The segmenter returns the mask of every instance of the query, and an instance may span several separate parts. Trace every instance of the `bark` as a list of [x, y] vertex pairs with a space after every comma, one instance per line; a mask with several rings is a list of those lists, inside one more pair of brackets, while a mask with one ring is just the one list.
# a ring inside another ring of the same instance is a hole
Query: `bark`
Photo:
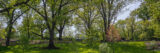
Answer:
[[63, 29], [59, 30], [59, 40], [62, 40], [62, 35]]
[[65, 19], [62, 25], [60, 25], [60, 29], [58, 30], [59, 34], [59, 40], [62, 40], [62, 36], [63, 30], [65, 27], [66, 21]]
[[58, 49], [55, 45], [53, 39], [54, 41], [54, 34], [55, 22], [52, 23], [52, 28], [50, 28], [48, 21], [48, 19], [46, 19], [47, 24], [46, 24], [48, 28], [50, 37], [49, 38], [49, 42], [48, 49]]
[[103, 18], [104, 22], [104, 29], [105, 35], [104, 33], [103, 41], [107, 40], [106, 39], [107, 33], [107, 26], [105, 18], [104, 20]]
[[8, 13], [11, 11], [8, 10], [7, 12], [10, 19], [9, 18], [9, 22], [6, 30], [9, 32], [7, 32], [6, 41], [6, 46], [9, 46], [10, 45], [10, 41], [12, 29], [13, 22], [12, 22], [15, 9], [12, 11], [12, 14]]
[[44, 31], [41, 27], [41, 38], [44, 39], [43, 32]]
[[106, 37], [105, 37], [107, 34], [107, 17], [105, 9], [106, 11], [105, 6], [105, 4], [103, 3], [101, 3], [101, 14], [103, 19], [104, 25], [103, 23], [104, 27], [104, 32], [105, 32], [103, 36], [103, 41], [106, 41]]
[[6, 40], [7, 38], [6, 42], [6, 46], [9, 46], [10, 45], [10, 41], [12, 28], [12, 24], [10, 25], [8, 25], [8, 30]]
[[50, 35], [48, 48], [56, 47], [54, 45], [53, 38], [53, 34], [54, 34], [52, 30], [51, 29], [49, 33]]
[[[47, 11], [46, 8], [47, 8], [46, 4], [46, 0], [41, 0], [43, 1], [43, 5], [44, 9], [43, 7], [45, 13], [43, 14], [46, 16], [43, 17], [46, 23], [47, 27], [48, 28], [50, 37], [49, 38], [49, 42], [48, 49], [57, 49], [57, 48], [54, 43], [54, 33], [55, 21], [52, 20], [52, 28], [50, 25], [48, 19]], [[52, 17], [53, 18], [54, 18], [53, 14]]]
[[49, 29], [49, 35], [50, 33], [49, 42], [48, 49], [59, 49], [59, 48], [55, 46], [54, 41], [54, 28], [53, 30]]

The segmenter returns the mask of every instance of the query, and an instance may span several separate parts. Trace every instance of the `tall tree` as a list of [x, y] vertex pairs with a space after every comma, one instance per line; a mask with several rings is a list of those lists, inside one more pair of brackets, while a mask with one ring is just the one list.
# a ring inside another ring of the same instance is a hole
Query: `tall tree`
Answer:
[[116, 24], [115, 23], [116, 27], [117, 28], [118, 28], [120, 35], [123, 41], [124, 40], [128, 40], [129, 39], [126, 33], [126, 21], [124, 20], [118, 20]]
[[72, 17], [70, 16], [68, 17], [62, 17], [62, 19], [58, 20], [61, 22], [57, 22], [57, 29], [59, 33], [59, 40], [62, 40], [62, 37], [63, 31], [65, 27], [68, 23], [70, 18]]
[[46, 37], [44, 35], [45, 29], [46, 31], [46, 26], [44, 21], [42, 17], [41, 18], [38, 14], [34, 14], [36, 15], [33, 17], [34, 24], [33, 22], [33, 26], [32, 30], [33, 28], [32, 33], [35, 34], [37, 36], [41, 37], [41, 39], [46, 39]]
[[[51, 49], [57, 49], [57, 48], [54, 43], [53, 41], [54, 41], [55, 34], [55, 30], [54, 32], [56, 25], [57, 20], [58, 22], [59, 15], [60, 17], [62, 10], [61, 12], [62, 8], [64, 12], [65, 8], [64, 10], [63, 7], [69, 7], [69, 5], [73, 5], [70, 3], [75, 3], [71, 0], [64, 0], [66, 1], [62, 0], [35, 0], [38, 1], [36, 5], [35, 3], [35, 6], [29, 4], [25, 4], [28, 6], [36, 12], [42, 17], [43, 17], [44, 20], [46, 24], [47, 28], [49, 32], [50, 37], [49, 38], [49, 43], [48, 48]], [[69, 12], [73, 10], [73, 9], [68, 10], [70, 11], [65, 11], [65, 13], [64, 14]], [[40, 6], [41, 8], [42, 6], [42, 9], [38, 10]], [[33, 2], [34, 0], [31, 1]]]
[[154, 38], [159, 38], [160, 36], [160, 27], [159, 29], [160, 25], [160, 15], [159, 17], [160, 13], [159, 8], [160, 10], [159, 5], [160, 7], [159, 3], [160, 5], [160, 0], [145, 0], [146, 2], [146, 6], [147, 4], [150, 14], [149, 14], [151, 17], [152, 23], [152, 27], [150, 28], [153, 28], [154, 32], [154, 36], [155, 34]]
[[[6, 29], [7, 33], [6, 38], [6, 46], [9, 46], [9, 43], [11, 35], [14, 22], [21, 16], [22, 16], [24, 12], [22, 11], [18, 11], [21, 13], [17, 13], [19, 12], [15, 10], [17, 9], [11, 9], [7, 11], [6, 19], [7, 18], [8, 19], [7, 24], [7, 28]], [[4, 5], [5, 5], [5, 4], [4, 3]], [[26, 11], [26, 10], [25, 9], [25, 11]]]
[[115, 22], [114, 21], [117, 17], [116, 16], [118, 13], [122, 8], [123, 7], [124, 7], [125, 2], [124, 4], [125, 0], [100, 0], [98, 3], [100, 4], [96, 7], [98, 8], [101, 15], [103, 19], [104, 28], [104, 32], [105, 32], [103, 36], [103, 41], [105, 41], [105, 37], [109, 34], [107, 33], [110, 27], [111, 23]]
[[90, 43], [90, 46], [92, 44], [94, 37], [94, 35], [96, 35], [94, 31], [93, 33], [93, 27], [94, 29], [93, 23], [94, 25], [96, 18], [97, 20], [98, 14], [98, 13], [94, 3], [94, 1], [90, 0], [80, 3], [83, 5], [79, 5], [83, 7], [82, 8], [78, 10], [77, 9], [76, 15], [79, 17], [75, 18], [78, 20], [76, 21], [81, 21], [81, 23], [85, 31], [85, 33], [84, 33], [86, 36], [88, 43]]

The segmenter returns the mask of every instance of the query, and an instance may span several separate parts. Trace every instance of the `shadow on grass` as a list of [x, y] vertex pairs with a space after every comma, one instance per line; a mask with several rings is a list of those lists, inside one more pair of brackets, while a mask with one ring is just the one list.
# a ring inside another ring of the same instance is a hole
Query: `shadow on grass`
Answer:
[[0, 51], [5, 51], [10, 50], [8, 47], [4, 46], [0, 46]]

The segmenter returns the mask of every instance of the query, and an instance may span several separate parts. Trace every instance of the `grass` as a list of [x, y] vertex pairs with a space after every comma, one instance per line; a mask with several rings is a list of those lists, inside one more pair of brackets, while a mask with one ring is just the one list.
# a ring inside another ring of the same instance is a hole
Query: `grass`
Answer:
[[114, 50], [115, 53], [151, 53], [155, 52], [151, 50], [147, 50], [145, 46], [144, 42], [119, 42], [121, 43], [116, 43], [112, 45], [115, 49]]
[[[92, 48], [94, 47], [87, 47], [86, 44], [83, 44], [79, 42], [74, 42], [76, 43], [67, 43], [69, 44], [65, 43], [66, 44], [62, 43], [64, 44], [60, 43], [55, 45], [58, 47], [60, 47], [60, 49], [44, 49], [41, 47], [45, 47], [48, 45], [46, 44], [41, 44], [33, 45], [29, 45], [28, 49], [25, 50], [25, 53], [100, 53], [98, 47], [99, 46]], [[145, 46], [144, 42], [119, 42], [112, 44], [112, 47], [114, 47], [114, 53], [160, 53], [160, 51], [147, 50]], [[23, 50], [19, 48], [21, 46], [17, 45], [16, 46], [12, 46], [8, 47], [0, 46], [0, 53], [23, 53]], [[111, 44], [110, 42], [109, 44]]]
[[[86, 47], [86, 44], [83, 44], [79, 42], [75, 42], [77, 43], [70, 43], [66, 44], [68, 43], [64, 44], [65, 43], [61, 44], [63, 43], [60, 44], [56, 44], [57, 47], [60, 47], [60, 49], [43, 49], [43, 47], [47, 47], [47, 44], [32, 45], [31, 44], [27, 50], [25, 50], [25, 53], [99, 53], [98, 50], [99, 49], [94, 49], [90, 47]], [[15, 45], [17, 46], [11, 46], [0, 51], [0, 53], [23, 53], [23, 50], [19, 48], [19, 45]]]

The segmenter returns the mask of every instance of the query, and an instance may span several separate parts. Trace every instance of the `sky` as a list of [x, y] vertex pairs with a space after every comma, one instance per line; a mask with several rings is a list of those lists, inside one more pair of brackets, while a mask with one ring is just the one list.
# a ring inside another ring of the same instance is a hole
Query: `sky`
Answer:
[[122, 10], [118, 15], [117, 20], [123, 20], [130, 16], [130, 13], [134, 10], [138, 8], [140, 7], [138, 6], [140, 6], [142, 2], [141, 1], [137, 1], [135, 2], [134, 2], [131, 4], [123, 8]]

